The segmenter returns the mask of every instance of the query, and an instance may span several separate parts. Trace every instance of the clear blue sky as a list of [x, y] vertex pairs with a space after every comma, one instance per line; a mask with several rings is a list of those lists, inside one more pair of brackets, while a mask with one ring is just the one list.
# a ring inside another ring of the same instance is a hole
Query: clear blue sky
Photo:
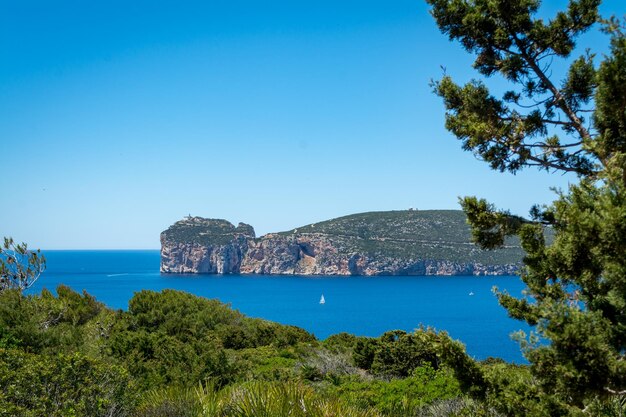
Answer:
[[[46, 249], [91, 248], [159, 248], [159, 232], [187, 214], [251, 223], [259, 235], [356, 212], [399, 209], [457, 209], [457, 196], [478, 195], [524, 216], [532, 204], [552, 201], [550, 186], [564, 187], [575, 178], [528, 171], [514, 176], [493, 171], [460, 148], [460, 144], [443, 128], [444, 112], [440, 99], [432, 95], [429, 80], [441, 77], [441, 64], [460, 82], [475, 76], [470, 67], [471, 57], [439, 33], [424, 1], [252, 0], [196, 1], [58, 1], [0, 0], [0, 234]], [[598, 50], [606, 49], [606, 36], [591, 32], [582, 42]], [[601, 7], [605, 14], [625, 14], [623, 0], [610, 0]], [[550, 8], [566, 3], [550, 0]]]

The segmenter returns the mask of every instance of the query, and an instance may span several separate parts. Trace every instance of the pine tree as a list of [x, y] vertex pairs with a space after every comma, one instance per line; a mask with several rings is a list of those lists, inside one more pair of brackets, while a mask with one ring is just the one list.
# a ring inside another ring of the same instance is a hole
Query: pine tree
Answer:
[[[531, 370], [545, 392], [580, 410], [594, 401], [626, 392], [626, 27], [617, 18], [601, 19], [598, 12], [599, 0], [570, 0], [568, 7], [549, 20], [537, 18], [540, 0], [427, 0], [440, 30], [476, 57], [473, 66], [482, 78], [460, 86], [447, 74], [433, 85], [436, 93], [443, 99], [446, 110], [446, 128], [460, 140], [464, 149], [472, 152], [496, 170], [514, 172], [529, 167], [578, 175], [578, 183], [559, 193], [551, 205], [531, 208], [531, 220], [516, 217], [476, 197], [466, 197], [460, 200], [472, 227], [474, 241], [486, 249], [501, 246], [507, 236], [518, 235], [527, 254], [521, 276], [527, 287], [525, 297], [517, 298], [505, 293], [497, 293], [499, 300], [511, 316], [533, 325], [539, 338], [546, 339], [547, 343], [538, 343], [530, 336], [524, 345], [524, 353], [531, 364]], [[610, 52], [600, 57], [589, 51], [572, 57], [579, 35], [599, 26], [610, 41]], [[492, 94], [484, 81], [496, 74], [503, 76], [511, 87], [500, 98]], [[551, 66], [560, 61], [569, 68], [564, 79], [554, 79]], [[546, 229], [551, 229], [553, 240], [546, 242]]]

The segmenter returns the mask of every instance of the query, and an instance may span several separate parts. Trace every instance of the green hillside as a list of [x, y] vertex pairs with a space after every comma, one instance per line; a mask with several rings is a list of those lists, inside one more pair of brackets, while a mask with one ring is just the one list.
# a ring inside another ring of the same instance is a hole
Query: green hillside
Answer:
[[[339, 254], [348, 254], [357, 253], [374, 258], [390, 258], [410, 260], [443, 260], [459, 264], [472, 263], [480, 263], [486, 265], [502, 265], [519, 263], [524, 255], [517, 239], [511, 239], [504, 248], [491, 251], [482, 250], [473, 244], [470, 239], [471, 233], [464, 213], [459, 210], [404, 210], [400, 211], [368, 212], [350, 215], [304, 226], [288, 231], [267, 235], [255, 239], [258, 241], [276, 236], [300, 238], [312, 235], [325, 237], [337, 250]], [[242, 223], [236, 226], [225, 220], [196, 217], [188, 217], [175, 223], [162, 233], [162, 239], [172, 243], [188, 243], [209, 246], [228, 245], [239, 237], [254, 239], [255, 234], [252, 226]]]
[[322, 233], [330, 235], [350, 236], [362, 239], [370, 239], [385, 238], [401, 240], [418, 240], [425, 239], [437, 241], [446, 241], [467, 242], [470, 236], [469, 229], [465, 221], [465, 214], [458, 210], [405, 210], [397, 211], [368, 212], [350, 215], [304, 226], [284, 233]]
[[481, 250], [472, 243], [470, 230], [464, 213], [459, 210], [404, 210], [400, 211], [368, 212], [350, 215], [308, 225], [280, 233], [286, 235], [323, 234], [342, 246], [343, 250], [360, 252], [375, 256], [382, 256], [404, 258], [444, 259], [456, 262], [479, 262], [492, 265], [516, 263], [521, 261], [523, 252], [517, 239], [511, 239], [504, 248], [492, 251]]

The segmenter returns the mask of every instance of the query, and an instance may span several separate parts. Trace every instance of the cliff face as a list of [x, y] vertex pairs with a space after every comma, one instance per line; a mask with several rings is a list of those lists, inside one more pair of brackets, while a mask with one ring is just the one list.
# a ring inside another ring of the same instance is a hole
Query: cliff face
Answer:
[[[325, 275], [508, 275], [517, 273], [523, 253], [518, 245], [512, 244], [498, 251], [482, 251], [469, 242], [469, 232], [461, 212], [406, 212], [388, 212], [350, 216], [300, 228], [289, 232], [270, 234], [256, 239], [252, 226], [241, 223], [236, 227], [225, 220], [190, 217], [176, 223], [161, 234], [161, 273], [174, 273]], [[440, 217], [431, 215], [441, 213]]]
[[340, 244], [323, 235], [312, 235], [293, 237], [270, 235], [257, 242], [251, 242], [240, 269], [240, 273], [267, 274], [328, 275], [363, 275], [367, 276], [378, 275], [510, 275], [517, 272], [519, 266], [514, 264], [494, 265], [484, 265], [478, 262], [460, 263], [443, 259], [439, 260], [414, 258], [404, 259], [382, 255], [375, 256], [345, 251]]
[[236, 227], [225, 220], [205, 219], [198, 217], [181, 220], [161, 234], [161, 273], [204, 273], [223, 274], [238, 273], [244, 257], [248, 249], [248, 241], [255, 239], [254, 229], [249, 225], [241, 223]]
[[161, 258], [161, 272], [168, 273], [205, 273], [222, 274], [239, 273], [241, 264], [247, 249], [247, 244], [246, 240], [237, 239], [231, 243], [224, 245], [212, 245], [204, 246], [194, 243], [175, 243], [162, 241]]

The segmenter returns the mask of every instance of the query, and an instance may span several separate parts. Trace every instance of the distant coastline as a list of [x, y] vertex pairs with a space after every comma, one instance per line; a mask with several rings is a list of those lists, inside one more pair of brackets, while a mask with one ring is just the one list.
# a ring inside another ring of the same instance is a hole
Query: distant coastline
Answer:
[[253, 227], [242, 222], [236, 226], [225, 220], [188, 216], [161, 233], [161, 259], [160, 272], [165, 273], [305, 275], [367, 276], [382, 275], [514, 275], [518, 273], [524, 253], [517, 240], [510, 240], [504, 248], [490, 251], [481, 250], [471, 242], [469, 229], [464, 212], [456, 210], [405, 210], [355, 214], [304, 226], [288, 231], [256, 237]]

